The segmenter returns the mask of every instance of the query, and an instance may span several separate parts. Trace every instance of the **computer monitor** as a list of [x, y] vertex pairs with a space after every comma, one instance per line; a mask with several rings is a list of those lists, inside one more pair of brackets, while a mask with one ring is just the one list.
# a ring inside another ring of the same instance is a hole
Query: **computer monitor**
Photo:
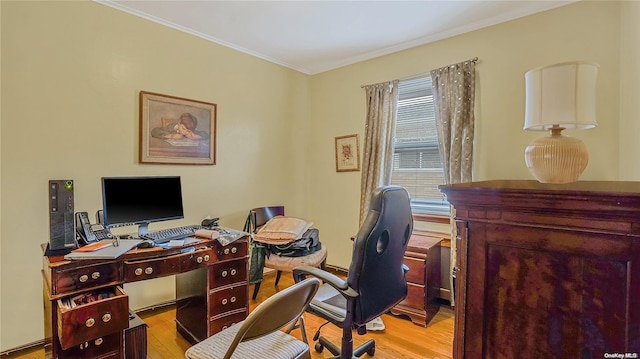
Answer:
[[102, 189], [104, 224], [109, 228], [133, 225], [138, 225], [138, 235], [147, 234], [149, 223], [180, 219], [184, 218], [180, 176], [151, 176], [149, 177], [102, 177]]

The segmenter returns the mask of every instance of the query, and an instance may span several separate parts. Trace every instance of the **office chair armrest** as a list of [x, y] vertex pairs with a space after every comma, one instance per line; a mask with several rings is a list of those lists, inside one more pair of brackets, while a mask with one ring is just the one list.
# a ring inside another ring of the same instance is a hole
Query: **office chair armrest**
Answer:
[[302, 281], [309, 275], [317, 278], [337, 289], [343, 291], [348, 289], [348, 285], [346, 281], [339, 277], [330, 273], [319, 268], [314, 267], [310, 266], [300, 266], [293, 269], [293, 275], [296, 282]]

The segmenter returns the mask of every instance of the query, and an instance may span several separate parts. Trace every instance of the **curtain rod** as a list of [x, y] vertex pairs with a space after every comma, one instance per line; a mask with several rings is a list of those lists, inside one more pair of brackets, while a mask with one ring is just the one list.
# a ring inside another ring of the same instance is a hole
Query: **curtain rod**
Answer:
[[[425, 76], [426, 75], [430, 74], [430, 70], [429, 72], [425, 72], [413, 75], [412, 75], [398, 79], [399, 80], [404, 81], [413, 79]], [[474, 63], [478, 61], [478, 57], [477, 57], [472, 58], [472, 59], [464, 61], [463, 62], [469, 61], [474, 62]], [[367, 86], [371, 86], [369, 85], [361, 85], [361, 88], [365, 88]]]

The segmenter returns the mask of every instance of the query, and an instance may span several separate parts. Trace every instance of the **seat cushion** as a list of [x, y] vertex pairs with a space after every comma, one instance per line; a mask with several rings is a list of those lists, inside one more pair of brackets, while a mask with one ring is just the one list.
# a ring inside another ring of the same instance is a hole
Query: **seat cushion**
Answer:
[[312, 312], [316, 312], [326, 318], [330, 318], [335, 322], [342, 322], [346, 317], [347, 312], [346, 309], [346, 299], [334, 288], [328, 284], [324, 284], [320, 286], [309, 307]]
[[307, 266], [320, 267], [322, 263], [327, 257], [327, 250], [321, 243], [321, 248], [315, 252], [306, 256], [296, 257], [288, 257], [271, 254], [265, 257], [265, 267], [282, 271], [292, 272], [294, 267], [303, 266]]
[[[308, 345], [292, 336], [281, 331], [277, 331], [268, 335], [255, 339], [240, 343], [231, 358], [234, 359], [252, 359], [259, 358], [282, 359], [289, 359], [300, 358], [300, 356], [309, 350]], [[223, 358], [229, 346], [240, 327], [242, 323], [238, 323], [190, 347], [185, 353], [185, 357], [189, 359], [216, 359]]]
[[314, 223], [300, 218], [281, 216], [275, 216], [262, 226], [254, 236], [255, 240], [263, 243], [279, 245], [292, 242], [301, 237]]

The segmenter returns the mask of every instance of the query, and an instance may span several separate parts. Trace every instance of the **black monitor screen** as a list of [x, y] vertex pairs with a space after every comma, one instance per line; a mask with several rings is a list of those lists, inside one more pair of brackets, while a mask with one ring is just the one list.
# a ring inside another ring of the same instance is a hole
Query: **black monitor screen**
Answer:
[[168, 220], [180, 219], [184, 218], [180, 176], [167, 177], [102, 177], [102, 186], [104, 222], [108, 227], [115, 227], [129, 225], [140, 225], [139, 231], [146, 233], [146, 228], [149, 223]]

